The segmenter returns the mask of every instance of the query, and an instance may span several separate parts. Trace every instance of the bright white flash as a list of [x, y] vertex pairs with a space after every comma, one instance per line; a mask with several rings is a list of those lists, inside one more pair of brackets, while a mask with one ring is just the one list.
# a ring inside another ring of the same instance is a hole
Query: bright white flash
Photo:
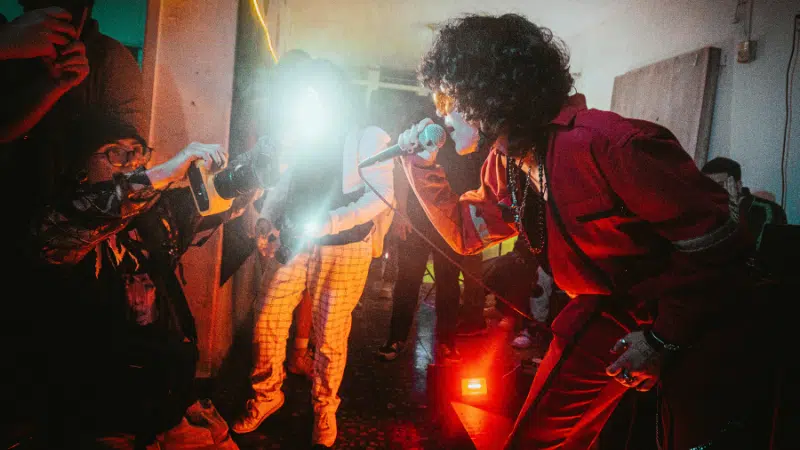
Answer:
[[319, 229], [319, 225], [315, 223], [311, 222], [304, 224], [304, 233], [307, 235], [312, 235]]
[[330, 125], [330, 121], [326, 106], [316, 90], [312, 87], [308, 87], [299, 98], [296, 99], [291, 116], [293, 120], [292, 129], [293, 137], [301, 141], [312, 141], [322, 135]]

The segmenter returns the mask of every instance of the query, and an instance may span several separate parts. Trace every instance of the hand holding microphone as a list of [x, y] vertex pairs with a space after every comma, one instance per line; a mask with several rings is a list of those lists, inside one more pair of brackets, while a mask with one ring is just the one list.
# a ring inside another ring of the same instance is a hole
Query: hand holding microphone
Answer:
[[389, 160], [399, 156], [410, 155], [416, 153], [421, 157], [429, 164], [434, 164], [439, 148], [443, 146], [446, 141], [446, 133], [443, 127], [434, 123], [431, 119], [426, 118], [402, 133], [398, 139], [397, 144], [364, 160], [359, 164], [359, 168], [363, 168], [373, 164]]
[[[401, 134], [398, 140], [398, 144], [407, 154], [415, 153], [429, 165], [434, 164], [439, 150], [445, 142], [446, 138], [446, 134], [441, 126], [434, 124], [431, 118], [425, 118], [415, 125]], [[430, 134], [429, 129], [439, 128], [435, 130], [439, 133], [434, 139], [427, 135]]]

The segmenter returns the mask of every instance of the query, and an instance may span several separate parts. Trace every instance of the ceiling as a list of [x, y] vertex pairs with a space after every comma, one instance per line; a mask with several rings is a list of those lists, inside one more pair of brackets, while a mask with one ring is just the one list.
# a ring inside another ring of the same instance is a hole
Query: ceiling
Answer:
[[399, 0], [286, 0], [288, 24], [280, 23], [286, 34], [281, 33], [288, 47], [305, 49], [315, 56], [325, 57], [350, 66], [379, 66], [400, 69], [413, 69], [430, 43], [434, 33], [431, 26], [444, 20], [467, 13], [489, 13], [494, 14], [510, 12], [520, 13], [535, 22], [551, 28], [555, 34], [569, 42], [569, 37], [579, 33], [586, 28], [600, 23], [613, 14], [623, 9], [631, 0]]

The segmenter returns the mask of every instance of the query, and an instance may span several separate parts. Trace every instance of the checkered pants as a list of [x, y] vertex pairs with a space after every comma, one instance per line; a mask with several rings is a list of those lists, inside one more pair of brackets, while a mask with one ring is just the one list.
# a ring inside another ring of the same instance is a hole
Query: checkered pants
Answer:
[[313, 333], [316, 345], [313, 368], [312, 399], [315, 413], [326, 411], [335, 412], [341, 402], [338, 393], [346, 363], [348, 340], [352, 319], [352, 313], [363, 292], [372, 258], [372, 241], [368, 240], [339, 246], [315, 246], [312, 250], [299, 254], [288, 264], [279, 268], [272, 278], [264, 280], [259, 298], [261, 304], [254, 335], [255, 361], [250, 380], [258, 398], [268, 398], [274, 393], [280, 390], [285, 377], [283, 364], [286, 356], [286, 346], [294, 310], [301, 300], [303, 291], [307, 289], [313, 302]]

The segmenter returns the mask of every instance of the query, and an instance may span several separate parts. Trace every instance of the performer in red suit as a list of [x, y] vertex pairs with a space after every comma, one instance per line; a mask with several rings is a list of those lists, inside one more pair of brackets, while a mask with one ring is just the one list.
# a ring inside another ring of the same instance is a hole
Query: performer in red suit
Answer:
[[[752, 244], [731, 213], [727, 191], [702, 174], [671, 132], [657, 124], [624, 118], [610, 112], [587, 109], [583, 95], [570, 95], [573, 85], [566, 52], [550, 32], [515, 14], [499, 16], [467, 16], [446, 24], [420, 65], [420, 80], [433, 91], [439, 115], [443, 116], [458, 150], [487, 145], [492, 149], [482, 168], [482, 187], [457, 197], [452, 191], [442, 169], [435, 163], [435, 148], [404, 158], [404, 169], [425, 211], [442, 236], [458, 252], [470, 255], [518, 234], [572, 299], [552, 325], [554, 338], [534, 380], [506, 447], [532, 449], [589, 449], [627, 388], [646, 391], [658, 386], [661, 400], [659, 438], [664, 449], [725, 448], [763, 448], [752, 431], [762, 378], [770, 375], [768, 364], [742, 364], [740, 355], [757, 353], [752, 345], [755, 322], [745, 261]], [[400, 136], [399, 143], [406, 148], [419, 145], [416, 136], [431, 121], [427, 118]]]

